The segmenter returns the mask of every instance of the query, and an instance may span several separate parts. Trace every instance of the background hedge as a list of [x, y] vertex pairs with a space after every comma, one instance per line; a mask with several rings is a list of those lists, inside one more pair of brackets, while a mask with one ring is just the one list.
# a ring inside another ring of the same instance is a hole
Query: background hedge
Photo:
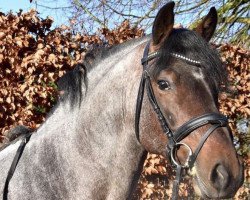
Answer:
[[[124, 42], [132, 38], [140, 37], [144, 35], [144, 31], [136, 28], [131, 28], [128, 21], [124, 21], [120, 26], [113, 30], [101, 29], [96, 35], [72, 34], [67, 26], [62, 26], [51, 30], [53, 20], [49, 18], [45, 19], [40, 18], [35, 10], [32, 10], [27, 13], [20, 12], [16, 14], [11, 13], [5, 14], [0, 12], [0, 142], [6, 141], [6, 132], [13, 127], [17, 125], [24, 125], [34, 129], [38, 128], [45, 119], [47, 113], [56, 102], [58, 95], [56, 81], [64, 74], [73, 68], [77, 63], [82, 61], [87, 50], [96, 46], [105, 45], [112, 45]], [[250, 51], [236, 46], [232, 46], [228, 44], [213, 45], [221, 54], [223, 62], [226, 66], [229, 74], [230, 84], [230, 91], [221, 93], [220, 96], [220, 111], [230, 118], [230, 125], [233, 131], [238, 152], [243, 156], [245, 167], [245, 182], [243, 186], [236, 195], [235, 199], [243, 199], [249, 197], [250, 171], [249, 128], [246, 133], [240, 133], [236, 127], [236, 123], [240, 120], [245, 119], [249, 119], [250, 113], [250, 81], [250, 70], [249, 66], [250, 62]], [[172, 170], [167, 163], [160, 155], [149, 154], [148, 158], [145, 163], [144, 169], [135, 196], [141, 199], [162, 199], [170, 195], [171, 191], [171, 184], [169, 184], [173, 178]], [[181, 191], [183, 198], [193, 191], [188, 179], [181, 187]]]

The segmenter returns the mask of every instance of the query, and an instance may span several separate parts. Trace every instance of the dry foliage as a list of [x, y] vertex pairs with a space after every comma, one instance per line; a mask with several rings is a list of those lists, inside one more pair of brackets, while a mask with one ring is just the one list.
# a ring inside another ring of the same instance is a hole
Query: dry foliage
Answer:
[[[35, 9], [27, 13], [20, 12], [15, 15], [11, 13], [8, 14], [0, 13], [0, 124], [0, 140], [4, 139], [4, 133], [12, 127], [19, 124], [28, 126], [33, 129], [37, 128], [45, 119], [46, 114], [56, 102], [57, 96], [57, 87], [55, 83], [65, 72], [71, 69], [79, 62], [81, 62], [87, 49], [94, 45], [111, 45], [124, 42], [132, 38], [140, 37], [144, 34], [143, 30], [131, 28], [128, 21], [124, 21], [121, 25], [114, 30], [102, 29], [98, 34], [91, 36], [71, 33], [66, 26], [50, 30], [53, 20], [49, 18], [43, 20], [38, 17]], [[250, 65], [249, 51], [236, 47], [228, 45], [218, 45], [217, 47], [221, 53], [223, 61], [226, 65], [229, 72], [231, 87], [231, 93], [221, 93], [220, 103], [222, 112], [230, 117], [230, 124], [234, 131], [234, 136], [237, 137], [241, 145], [239, 151], [244, 157], [246, 166], [245, 175], [245, 186], [241, 188], [237, 195], [236, 199], [245, 199], [249, 194], [249, 190], [250, 166], [247, 136], [237, 133], [234, 123], [241, 118], [249, 118], [250, 114], [250, 100], [249, 96], [250, 86], [249, 79], [250, 74], [249, 63]], [[173, 172], [164, 159], [160, 156], [150, 154], [146, 161], [143, 173], [136, 194], [141, 199], [162, 199], [171, 196], [171, 184], [173, 177]], [[184, 198], [194, 192], [190, 184], [185, 184], [181, 186], [181, 193]]]

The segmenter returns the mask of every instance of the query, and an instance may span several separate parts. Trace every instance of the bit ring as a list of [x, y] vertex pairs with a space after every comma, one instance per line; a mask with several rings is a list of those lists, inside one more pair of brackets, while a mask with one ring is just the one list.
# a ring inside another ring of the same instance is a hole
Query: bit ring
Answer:
[[[179, 142], [181, 143], [176, 143], [172, 149], [171, 147], [170, 157], [171, 155], [171, 161], [177, 166], [182, 166], [180, 167], [185, 168], [189, 166], [189, 162], [190, 158], [191, 157], [193, 153], [192, 150], [187, 144], [183, 143]], [[183, 164], [182, 164], [177, 161], [176, 161], [175, 157], [175, 153], [176, 153], [179, 147], [181, 147], [182, 146], [186, 147], [184, 148], [188, 150], [188, 156], [186, 162]]]

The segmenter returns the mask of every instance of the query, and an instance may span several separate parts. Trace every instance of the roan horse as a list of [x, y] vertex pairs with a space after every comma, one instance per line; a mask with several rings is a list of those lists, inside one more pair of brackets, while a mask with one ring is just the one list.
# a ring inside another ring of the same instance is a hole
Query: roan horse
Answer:
[[[198, 194], [204, 198], [228, 198], [234, 195], [243, 182], [243, 170], [233, 145], [231, 133], [227, 125], [226, 118], [218, 113], [218, 94], [221, 84], [226, 83], [225, 72], [218, 55], [207, 43], [213, 35], [217, 21], [216, 9], [212, 8], [208, 14], [194, 31], [173, 28], [174, 20], [173, 8], [175, 3], [171, 2], [161, 8], [155, 19], [151, 35], [125, 43], [109, 49], [102, 49], [96, 54], [94, 50], [88, 54], [83, 64], [73, 71], [68, 78], [65, 91], [57, 106], [45, 122], [31, 137], [24, 150], [8, 187], [8, 199], [125, 199], [130, 199], [141, 172], [146, 155], [146, 151], [163, 155], [171, 160], [173, 164], [177, 166], [177, 175], [182, 173], [182, 169], [187, 167], [194, 178], [195, 189]], [[0, 152], [0, 195], [3, 199], [3, 190], [8, 172], [21, 140], [17, 140]]]

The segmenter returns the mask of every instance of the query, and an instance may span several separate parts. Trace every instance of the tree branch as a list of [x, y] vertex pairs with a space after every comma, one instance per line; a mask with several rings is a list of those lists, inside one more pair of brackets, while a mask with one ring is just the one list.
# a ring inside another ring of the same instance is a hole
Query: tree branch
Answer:
[[204, 4], [205, 4], [210, 0], [202, 0], [202, 1], [192, 7], [182, 10], [174, 12], [177, 14], [179, 14], [183, 13], [188, 12], [195, 9], [196, 8], [197, 8], [203, 5]]
[[35, 2], [35, 5], [38, 6], [39, 6], [43, 8], [54, 10], [66, 9], [73, 8], [73, 6], [59, 7], [51, 7], [40, 4], [39, 4]]
[[155, 0], [157, 1], [154, 1], [150, 9], [149, 10], [143, 17], [139, 18], [139, 20], [135, 22], [133, 27], [137, 27], [144, 19], [149, 18], [150, 13], [155, 10], [158, 5], [159, 1], [160, 0]]
[[110, 10], [119, 15], [127, 17], [140, 18], [142, 17], [140, 16], [133, 15], [131, 14], [127, 14], [120, 12], [119, 12], [113, 8], [105, 1], [103, 1], [103, 4], [109, 8]]
[[91, 12], [87, 9], [88, 8], [84, 6], [78, 1], [80, 0], [74, 0], [74, 4], [80, 8], [84, 11], [86, 12], [84, 13], [87, 13], [92, 19], [103, 27], [106, 28], [105, 24]]

